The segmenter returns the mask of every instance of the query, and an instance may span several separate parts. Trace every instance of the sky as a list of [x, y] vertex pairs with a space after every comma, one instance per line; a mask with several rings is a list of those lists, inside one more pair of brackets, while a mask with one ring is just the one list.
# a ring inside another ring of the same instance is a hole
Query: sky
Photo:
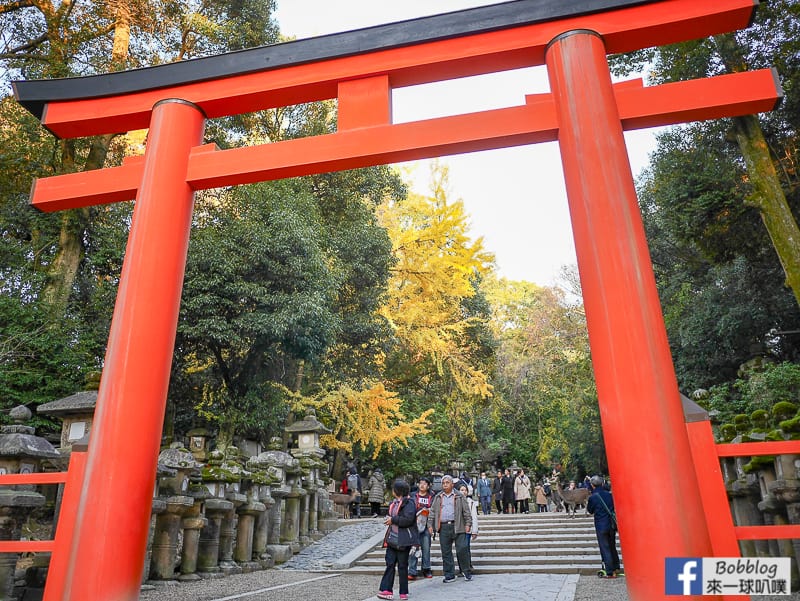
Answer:
[[[472, 238], [483, 237], [485, 249], [495, 254], [499, 276], [546, 285], [557, 285], [560, 268], [576, 262], [562, 169], [557, 142], [443, 157], [438, 160], [449, 167], [450, 198], [463, 200], [468, 216]], [[549, 87], [544, 66], [393, 90], [393, 122], [397, 123], [523, 104], [525, 94], [548, 92]], [[276, 17], [282, 34], [300, 39], [496, 3], [490, 0], [405, 0], [398, 2], [370, 0], [278, 0]], [[655, 149], [654, 129], [625, 133], [634, 177], [647, 165], [649, 152]], [[397, 165], [410, 171], [408, 177], [413, 189], [421, 193], [428, 193], [429, 160]]]

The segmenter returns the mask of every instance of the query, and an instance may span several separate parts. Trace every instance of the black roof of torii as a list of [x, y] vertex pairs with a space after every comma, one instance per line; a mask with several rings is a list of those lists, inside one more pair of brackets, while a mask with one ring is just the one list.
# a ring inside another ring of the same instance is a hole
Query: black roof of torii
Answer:
[[515, 0], [498, 4], [424, 17], [350, 31], [260, 47], [151, 67], [91, 76], [42, 80], [20, 80], [12, 83], [16, 100], [37, 117], [41, 119], [46, 103], [113, 96], [263, 71], [445, 39], [562, 19], [649, 3], [659, 0], [574, 0], [567, 2], [548, 0]]

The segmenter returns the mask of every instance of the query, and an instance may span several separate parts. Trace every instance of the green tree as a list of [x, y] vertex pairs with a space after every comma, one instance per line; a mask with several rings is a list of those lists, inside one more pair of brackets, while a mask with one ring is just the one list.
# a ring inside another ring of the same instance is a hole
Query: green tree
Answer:
[[[618, 72], [626, 72], [652, 61], [651, 81], [659, 83], [735, 72], [781, 64], [786, 84], [797, 78], [797, 33], [800, 28], [800, 6], [791, 1], [776, 1], [760, 7], [754, 25], [747, 30], [679, 44], [645, 50], [626, 56], [616, 57], [612, 62]], [[738, 117], [724, 121], [728, 126], [724, 133], [713, 127], [706, 130], [709, 135], [723, 135], [736, 143], [747, 174], [747, 193], [739, 200], [746, 205], [755, 208], [765, 226], [784, 271], [786, 283], [800, 305], [800, 230], [787, 198], [787, 163], [793, 167], [796, 162], [796, 116], [779, 110], [760, 119], [755, 116]], [[794, 97], [796, 85], [785, 85], [788, 95]], [[797, 106], [796, 97], [787, 104]]]
[[581, 474], [591, 471], [605, 471], [606, 463], [590, 357], [585, 317], [581, 303], [569, 301], [565, 292], [558, 288], [541, 287], [531, 283], [499, 279], [487, 283], [487, 294], [494, 310], [492, 322], [499, 340], [495, 386], [497, 400], [493, 408], [496, 413], [494, 436], [510, 441], [506, 457], [540, 472], [548, 471], [558, 462], [570, 473]]
[[[54, 2], [39, 0], [0, 4], [0, 59], [3, 67], [0, 130], [3, 145], [0, 154], [0, 255], [0, 286], [5, 298], [3, 323], [14, 324], [15, 315], [28, 324], [25, 341], [41, 349], [53, 349], [53, 359], [46, 369], [29, 360], [22, 364], [0, 364], [0, 376], [10, 388], [3, 402], [39, 402], [48, 396], [69, 393], [82, 386], [83, 374], [101, 367], [131, 211], [130, 204], [83, 208], [51, 214], [35, 214], [26, 206], [32, 178], [117, 165], [125, 155], [142, 152], [141, 134], [73, 140], [56, 140], [8, 96], [10, 78], [46, 78], [85, 75], [161, 63], [182, 58], [276, 41], [277, 29], [271, 19], [273, 0], [257, 0], [233, 3], [214, 1], [192, 6], [176, 1], [153, 3], [136, 0], [121, 2]], [[16, 348], [19, 341], [10, 325], [0, 330], [2, 344]], [[27, 383], [38, 380], [46, 383], [37, 392]]]

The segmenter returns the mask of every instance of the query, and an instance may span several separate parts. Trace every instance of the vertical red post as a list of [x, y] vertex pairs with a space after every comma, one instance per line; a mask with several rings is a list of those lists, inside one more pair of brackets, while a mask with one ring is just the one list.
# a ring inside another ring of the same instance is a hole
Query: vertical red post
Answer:
[[[570, 31], [554, 39], [547, 49], [546, 62], [557, 111], [560, 146], [580, 274], [605, 442], [618, 513], [627, 584], [631, 601], [654, 601], [665, 598], [664, 557], [710, 556], [712, 551], [683, 417], [682, 407], [627, 153], [602, 39], [594, 31]], [[647, 489], [649, 501], [641, 495]]]
[[48, 570], [45, 588], [42, 601], [56, 601], [63, 598], [66, 574], [69, 565], [70, 549], [74, 534], [75, 516], [80, 500], [80, 494], [85, 472], [87, 449], [84, 439], [73, 444], [67, 473], [67, 477], [64, 487], [54, 541], [54, 548]]
[[[193, 192], [185, 182], [190, 150], [201, 143], [205, 117], [197, 106], [184, 101], [171, 99], [157, 103], [152, 111], [143, 175], [137, 198], [114, 312], [79, 505], [63, 601], [134, 601], [138, 599], [145, 555], [157, 463], [193, 208]], [[108, 544], [111, 536], [121, 544]]]

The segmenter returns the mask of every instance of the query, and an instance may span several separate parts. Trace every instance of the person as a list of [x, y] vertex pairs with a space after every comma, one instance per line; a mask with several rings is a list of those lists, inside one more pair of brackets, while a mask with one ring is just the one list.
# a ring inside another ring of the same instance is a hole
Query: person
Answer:
[[551, 484], [551, 480], [544, 476], [542, 482], [542, 486], [546, 499], [547, 503], [547, 511], [551, 511], [550, 510], [551, 503], [556, 506], [559, 504], [555, 502], [553, 495], [553, 488]]
[[531, 483], [528, 477], [524, 474], [524, 469], [520, 469], [514, 481], [514, 488], [515, 500], [517, 513], [529, 513], [529, 500], [531, 497]]
[[604, 488], [605, 481], [600, 475], [595, 475], [590, 478], [591, 493], [587, 503], [587, 512], [594, 515], [594, 523], [601, 556], [604, 568], [597, 573], [600, 578], [614, 578], [625, 575], [621, 568], [616, 546], [616, 537], [617, 525], [612, 494]]
[[474, 569], [472, 564], [471, 551], [471, 540], [478, 537], [479, 527], [477, 509], [478, 503], [468, 494], [469, 492], [467, 484], [462, 482], [458, 487], [459, 492], [466, 497], [472, 519], [472, 526], [470, 532], [466, 537], [467, 544], [469, 572], [474, 574]]
[[[421, 570], [423, 578], [432, 578], [432, 572], [430, 551], [431, 547], [431, 536], [427, 526], [427, 520], [434, 497], [431, 491], [431, 480], [427, 477], [423, 477], [418, 480], [417, 492], [410, 497], [415, 502], [417, 521], [417, 527], [419, 534], [419, 546], [422, 566]], [[418, 564], [418, 558], [416, 553], [411, 553], [409, 561], [408, 580], [415, 580], [419, 577]]]
[[352, 494], [353, 489], [357, 491], [353, 501], [350, 504], [350, 514], [351, 518], [360, 518], [361, 516], [362, 480], [356, 469], [353, 466], [349, 471], [346, 481], [347, 489], [347, 494]]
[[474, 486], [471, 477], [464, 471], [462, 471], [459, 477], [460, 481], [464, 482], [467, 485], [468, 493], [466, 496], [472, 497], [474, 492]]
[[393, 599], [393, 587], [396, 569], [399, 575], [399, 599], [408, 600], [408, 566], [410, 549], [419, 543], [418, 531], [416, 525], [416, 510], [414, 502], [409, 498], [409, 485], [405, 480], [399, 479], [393, 483], [392, 491], [394, 499], [390, 504], [384, 523], [387, 527], [384, 543], [386, 548], [385, 559], [386, 567], [380, 583], [380, 591], [377, 596], [380, 599]]
[[537, 506], [537, 512], [548, 512], [548, 500], [544, 490], [544, 486], [543, 482], [539, 482], [534, 489], [535, 499]]
[[428, 518], [428, 528], [431, 535], [435, 532], [439, 534], [444, 576], [443, 583], [451, 583], [455, 581], [455, 567], [453, 555], [453, 544], [455, 544], [457, 558], [466, 581], [471, 581], [473, 577], [469, 567], [469, 559], [466, 536], [470, 534], [472, 524], [472, 516], [465, 497], [453, 488], [453, 476], [445, 475], [442, 479], [442, 491], [434, 498]]
[[503, 474], [501, 470], [498, 470], [496, 478], [492, 481], [492, 494], [494, 498], [497, 511], [498, 515], [502, 513], [501, 505], [503, 492], [502, 485], [502, 478]]
[[502, 490], [503, 512], [504, 514], [513, 513], [514, 499], [514, 479], [511, 474], [510, 469], [506, 469], [502, 479]]
[[486, 476], [486, 472], [481, 472], [480, 477], [477, 483], [477, 488], [479, 500], [483, 515], [489, 515], [491, 511], [492, 483]]
[[381, 506], [384, 503], [386, 486], [384, 477], [380, 468], [376, 468], [370, 477], [368, 484], [368, 498], [371, 508], [372, 517], [376, 517], [380, 516]]

